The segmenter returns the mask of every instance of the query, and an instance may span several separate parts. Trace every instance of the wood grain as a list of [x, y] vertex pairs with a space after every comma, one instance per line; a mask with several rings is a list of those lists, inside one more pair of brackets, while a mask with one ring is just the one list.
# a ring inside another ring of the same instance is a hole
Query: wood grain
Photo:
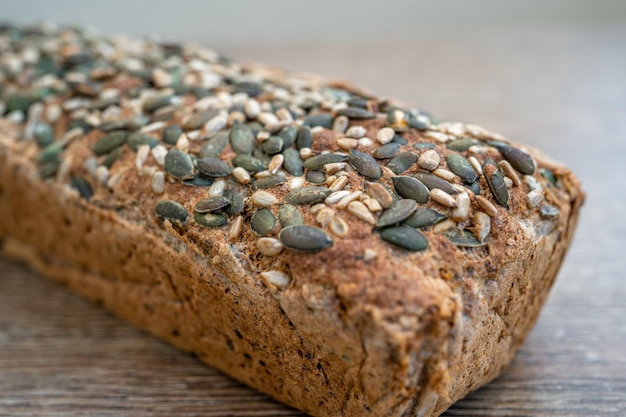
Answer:
[[[500, 378], [456, 404], [445, 416], [626, 416], [626, 262], [622, 251], [626, 243], [626, 182], [623, 173], [626, 166], [626, 65], [626, 28], [593, 28], [500, 32], [485, 31], [438, 39], [422, 39], [391, 44], [239, 47], [226, 49], [235, 58], [273, 63], [297, 70], [307, 70], [351, 80], [379, 93], [422, 105], [437, 115], [474, 121], [543, 149], [569, 165], [582, 178], [588, 197], [575, 242], [537, 325], [509, 369]], [[0, 259], [0, 416], [99, 416], [303, 416], [246, 387], [136, 329], [17, 264]]]

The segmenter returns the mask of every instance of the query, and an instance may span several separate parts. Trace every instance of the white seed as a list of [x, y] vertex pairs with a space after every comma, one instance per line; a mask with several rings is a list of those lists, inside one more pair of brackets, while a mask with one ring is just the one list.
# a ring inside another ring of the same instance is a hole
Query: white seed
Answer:
[[145, 126], [140, 129], [140, 132], [145, 133], [149, 133], [164, 128], [167, 124], [166, 122], [162, 121], [158, 121], [153, 123], [152, 123]]
[[480, 155], [489, 155], [487, 154], [494, 155], [494, 156], [499, 154], [499, 151], [495, 148], [484, 145], [473, 145], [468, 148], [468, 151], [475, 154]]
[[104, 185], [107, 184], [107, 181], [109, 177], [109, 171], [107, 167], [105, 166], [99, 166], [96, 171], [96, 177], [99, 182]]
[[502, 169], [507, 177], [511, 179], [512, 183], [516, 186], [520, 186], [521, 185], [521, 181], [518, 174], [508, 161], [504, 160], [503, 160], [499, 162], [499, 165]]
[[158, 168], [154, 166], [143, 166], [140, 171], [140, 175], [143, 176], [148, 177], [152, 177], [152, 176], [156, 171], [157, 173]]
[[464, 220], [469, 217], [470, 205], [470, 198], [468, 194], [464, 192], [457, 195], [456, 200], [456, 205], [458, 206], [451, 211], [451, 218], [458, 221]]
[[431, 171], [435, 169], [439, 166], [441, 159], [439, 155], [436, 151], [431, 149], [424, 152], [418, 159], [417, 164], [423, 169]]
[[152, 155], [157, 163], [161, 166], [165, 166], [165, 156], [167, 155], [168, 151], [163, 145], [158, 145], [151, 149], [151, 151]]
[[315, 154], [310, 148], [305, 147], [300, 149], [300, 155], [302, 159], [307, 159], [312, 157], [316, 155]]
[[340, 138], [342, 139], [337, 139], [337, 145], [340, 149], [347, 150], [353, 149], [357, 147], [358, 145], [358, 140], [351, 138]]
[[85, 161], [83, 165], [86, 170], [87, 170], [88, 174], [95, 177], [98, 166], [98, 162], [96, 158], [92, 157], [88, 157]]
[[257, 117], [260, 123], [261, 123], [267, 128], [268, 125], [270, 125], [278, 123], [279, 121], [275, 114], [274, 114], [270, 112], [261, 112]]
[[363, 255], [363, 259], [365, 262], [369, 262], [375, 259], [378, 255], [378, 254], [375, 250], [368, 248], [366, 250], [365, 248]]
[[453, 208], [457, 207], [457, 203], [455, 199], [449, 194], [438, 188], [434, 188], [429, 193], [430, 197], [433, 201], [437, 202], [447, 207]]
[[56, 104], [51, 104], [46, 108], [45, 113], [46, 120], [50, 123], [55, 123], [60, 118], [62, 114], [62, 110], [60, 106]]
[[72, 166], [72, 161], [71, 157], [65, 157], [61, 162], [58, 171], [56, 175], [56, 179], [60, 182], [67, 183], [69, 180], [70, 171]]
[[254, 175], [256, 179], [264, 178], [273, 176], [273, 174], [268, 170], [264, 170], [256, 173]]
[[374, 199], [384, 208], [389, 208], [393, 203], [393, 197], [389, 190], [379, 183], [368, 182], [366, 183], [367, 189], [367, 194]]
[[336, 175], [332, 175], [327, 177], [325, 182], [327, 185], [331, 185], [338, 177]]
[[291, 281], [290, 277], [284, 273], [279, 271], [268, 271], [260, 274], [265, 284], [270, 288], [276, 288], [280, 290], [283, 290], [287, 288]]
[[265, 129], [269, 131], [271, 133], [276, 133], [283, 129], [284, 128], [289, 125], [289, 123], [285, 121], [278, 121], [278, 122], [265, 125]]
[[283, 244], [278, 239], [269, 237], [262, 237], [257, 240], [256, 244], [257, 248], [262, 255], [273, 257], [278, 255], [282, 252], [283, 248]]
[[386, 166], [382, 166], [381, 168], [383, 176], [384, 179], [390, 180], [397, 175], [387, 167]]
[[443, 133], [434, 131], [427, 131], [423, 133], [422, 132], [422, 136], [427, 137], [425, 138], [433, 139], [441, 143], [444, 143], [449, 141], [450, 140], [449, 136]]
[[107, 181], [107, 187], [111, 189], [115, 188], [116, 186], [122, 178], [125, 172], [123, 171], [122, 171], [117, 173], [110, 176]]
[[343, 237], [347, 235], [349, 231], [349, 227], [348, 225], [342, 218], [338, 217], [334, 217], [331, 221], [329, 225], [329, 229], [330, 229], [332, 233], [338, 236]]
[[491, 218], [485, 213], [481, 211], [477, 211], [473, 217], [474, 228], [474, 232], [475, 236], [480, 242], [484, 242], [484, 241], [489, 234], [491, 229]]
[[[359, 199], [363, 192], [359, 191], [354, 191], [349, 194], [345, 197], [341, 199], [337, 205], [337, 208], [341, 210], [345, 209], [352, 202]], [[363, 204], [359, 202], [359, 204], [361, 204], [362, 205]]]
[[165, 176], [163, 171], [156, 171], [152, 176], [151, 181], [151, 185], [152, 191], [156, 194], [163, 194], [165, 189]]
[[221, 113], [209, 120], [204, 126], [204, 130], [208, 132], [216, 132], [222, 129], [227, 125], [228, 119], [228, 114], [225, 112], [221, 112]]
[[480, 206], [489, 216], [494, 217], [498, 214], [496, 206], [484, 197], [477, 195], [476, 200]]
[[378, 201], [373, 198], [368, 198], [363, 201], [363, 202], [368, 208], [371, 212], [378, 212], [382, 211], [382, 207]]
[[155, 68], [152, 73], [152, 80], [155, 86], [162, 88], [169, 86], [172, 82], [172, 76], [166, 71], [160, 68]]
[[349, 118], [344, 115], [338, 115], [334, 120], [332, 130], [339, 133], [345, 133], [349, 125]]
[[273, 205], [278, 203], [278, 199], [272, 193], [265, 191], [256, 191], [252, 196], [252, 200], [254, 204], [260, 207], [269, 207]]
[[364, 221], [372, 225], [376, 223], [376, 219], [373, 215], [365, 205], [359, 201], [351, 201], [347, 207], [347, 211], [349, 212], [359, 219]]
[[513, 182], [509, 177], [505, 176], [504, 177], [504, 183], [505, 183], [507, 188], [511, 188], [513, 186]]
[[326, 227], [335, 216], [335, 210], [332, 209], [328, 207], [324, 207], [317, 213], [316, 217], [316, 221], [322, 225], [324, 227]]
[[543, 191], [541, 190], [531, 190], [527, 195], [529, 207], [535, 207], [539, 205], [543, 200]]
[[385, 127], [380, 129], [377, 133], [376, 137], [377, 141], [384, 145], [389, 143], [392, 142], [395, 134], [395, 132], [392, 128], [388, 127]]
[[329, 175], [335, 174], [336, 173], [346, 168], [346, 163], [344, 162], [340, 162], [336, 163], [332, 163], [324, 165], [323, 170]]
[[342, 191], [337, 191], [330, 194], [325, 200], [325, 204], [334, 204], [338, 203], [341, 199], [350, 194], [350, 191], [346, 190], [340, 190]]
[[150, 146], [146, 144], [142, 145], [140, 145], [137, 150], [135, 161], [135, 166], [139, 172], [142, 168], [147, 158], [150, 153]]
[[432, 231], [435, 233], [441, 233], [456, 227], [456, 223], [452, 220], [448, 219], [445, 220], [438, 223], [432, 227]]
[[281, 108], [276, 111], [276, 114], [279, 120], [284, 122], [291, 123], [293, 122], [293, 118], [291, 114], [288, 109], [284, 108]]
[[247, 170], [241, 167], [236, 167], [232, 170], [232, 174], [235, 178], [240, 184], [249, 184], [251, 180], [251, 176]]
[[236, 120], [240, 122], [245, 123], [247, 119], [244, 113], [237, 111], [233, 111], [228, 114], [227, 126], [232, 126]]
[[539, 182], [532, 176], [531, 175], [527, 175], [523, 177], [525, 182], [526, 183], [530, 190], [542, 190], [543, 188]]
[[329, 188], [332, 192], [343, 190], [346, 185], [347, 185], [348, 181], [348, 177], [346, 176], [341, 176], [332, 182]]
[[276, 174], [277, 171], [282, 167], [284, 160], [284, 156], [281, 154], [275, 154], [271, 159], [269, 165], [269, 170], [272, 174]]
[[310, 212], [312, 214], [316, 214], [320, 211], [326, 207], [324, 203], [318, 203], [312, 206], [311, 205]]
[[176, 145], [176, 149], [186, 152], [189, 150], [190, 144], [188, 137], [184, 134], [182, 134], [178, 139]]
[[374, 141], [371, 138], [367, 137], [363, 137], [359, 139], [358, 140], [358, 146], [364, 148], [368, 148], [373, 146], [374, 145]]
[[259, 103], [254, 99], [248, 99], [244, 104], [244, 110], [248, 118], [252, 119], [256, 119], [257, 117], [260, 113], [261, 109]]
[[451, 181], [455, 178], [455, 174], [448, 170], [442, 168], [438, 168], [434, 170], [431, 173], [445, 180], [450, 182]]
[[477, 158], [473, 156], [470, 156], [467, 158], [470, 163], [479, 176], [484, 174], [483, 173], [482, 167], [481, 165]]
[[287, 183], [287, 186], [289, 190], [293, 190], [298, 189], [302, 187], [306, 181], [305, 177], [303, 176], [299, 176], [301, 177], [294, 177], [289, 179]]
[[208, 194], [210, 196], [218, 196], [222, 195], [226, 188], [226, 181], [222, 179], [216, 181], [209, 187]]
[[231, 227], [229, 231], [229, 237], [230, 241], [236, 241], [238, 240], [242, 230], [243, 226], [243, 220], [242, 216], [237, 216], [232, 223]]
[[366, 128], [362, 126], [351, 126], [346, 132], [346, 136], [352, 138], [359, 139], [365, 136], [367, 132]]

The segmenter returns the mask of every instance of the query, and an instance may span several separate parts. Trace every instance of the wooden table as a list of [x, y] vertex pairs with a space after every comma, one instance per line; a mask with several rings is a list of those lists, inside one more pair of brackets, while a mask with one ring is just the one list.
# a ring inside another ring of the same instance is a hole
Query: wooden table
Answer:
[[[444, 415], [456, 416], [626, 416], [626, 151], [626, 28], [582, 28], [526, 32], [450, 34], [444, 39], [426, 39], [374, 45], [333, 45], [230, 48], [227, 52], [239, 59], [269, 62], [292, 68], [348, 78], [372, 90], [420, 105], [439, 116], [470, 120], [542, 148], [571, 167], [582, 178], [588, 197], [575, 242], [537, 325], [507, 372], [494, 382], [461, 401]], [[289, 409], [209, 368], [193, 357], [175, 350], [56, 285], [7, 260], [0, 260], [0, 415], [107, 416], [302, 416], [299, 412]]]

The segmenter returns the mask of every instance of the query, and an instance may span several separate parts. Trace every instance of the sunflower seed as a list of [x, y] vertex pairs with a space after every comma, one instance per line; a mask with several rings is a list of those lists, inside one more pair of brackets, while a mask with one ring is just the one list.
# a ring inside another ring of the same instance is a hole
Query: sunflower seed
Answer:
[[326, 227], [334, 217], [335, 215], [335, 210], [332, 209], [324, 206], [316, 215], [316, 221], [322, 225], [322, 227]]
[[379, 202], [376, 200], [372, 198], [368, 198], [362, 201], [367, 207], [371, 212], [381, 212], [383, 209]]
[[198, 213], [205, 213], [214, 212], [219, 210], [229, 205], [230, 201], [226, 198], [222, 196], [211, 196], [213, 197], [204, 198], [198, 201], [194, 206], [194, 211]]
[[418, 159], [417, 163], [421, 168], [426, 170], [431, 171], [437, 168], [440, 163], [440, 157], [438, 153], [434, 150], [431, 149], [424, 152]]
[[491, 230], [491, 218], [485, 212], [477, 211], [473, 217], [474, 229], [474, 234], [478, 241], [484, 242], [486, 238], [489, 234]]
[[258, 235], [265, 235], [271, 233], [275, 227], [276, 221], [274, 216], [270, 210], [262, 208], [255, 212], [252, 216], [250, 223], [252, 230]]
[[319, 203], [324, 201], [325, 199], [332, 191], [325, 187], [312, 186], [298, 189], [290, 191], [289, 193], [284, 196], [284, 201], [290, 204], [296, 205], [307, 204], [314, 204]]
[[313, 141], [312, 133], [309, 127], [305, 126], [298, 130], [296, 141], [296, 148], [299, 150], [303, 148], [311, 148]]
[[416, 163], [418, 159], [417, 155], [411, 152], [405, 152], [396, 156], [389, 161], [386, 166], [388, 168], [395, 174], [398, 175], [409, 169], [412, 165]]
[[272, 193], [264, 191], [256, 191], [252, 196], [252, 200], [254, 204], [260, 207], [269, 207], [273, 205], [278, 203], [278, 200]]
[[219, 114], [219, 110], [215, 109], [207, 110], [191, 115], [182, 125], [182, 128], [186, 131], [201, 129], [204, 125]]
[[174, 201], [170, 200], [164, 200], [156, 204], [155, 210], [156, 214], [163, 220], [168, 220], [176, 225], [182, 225], [186, 224], [188, 218], [188, 214], [184, 207], [180, 204]]
[[366, 128], [362, 126], [351, 126], [346, 132], [346, 136], [350, 138], [359, 139], [365, 136], [367, 132]]
[[383, 208], [389, 208], [393, 203], [394, 199], [391, 193], [386, 187], [379, 183], [367, 182], [366, 184], [367, 190], [367, 194], [371, 197], [378, 201]]
[[411, 227], [405, 226], [396, 226], [383, 229], [380, 234], [383, 240], [407, 250], [415, 252], [425, 250], [428, 246], [428, 241], [422, 233]]
[[462, 152], [463, 151], [467, 151], [471, 146], [482, 145], [482, 142], [476, 140], [468, 137], [465, 137], [451, 141], [446, 144], [446, 147], [451, 150], [456, 151]]
[[346, 209], [350, 203], [359, 199], [363, 194], [362, 192], [357, 190], [357, 191], [352, 192], [346, 196], [344, 197], [338, 202], [336, 207], [341, 210]]
[[480, 247], [485, 245], [485, 243], [480, 241], [471, 233], [465, 230], [461, 231], [457, 229], [452, 229], [444, 235], [455, 245], [459, 247], [468, 247], [466, 248]]
[[128, 134], [123, 131], [116, 131], [105, 135], [101, 138], [94, 144], [93, 151], [96, 155], [103, 155], [108, 153], [112, 151], [120, 146], [126, 142]]
[[215, 228], [224, 226], [228, 223], [225, 217], [219, 214], [211, 213], [204, 213], [194, 212], [194, 222], [202, 226], [211, 228]]
[[329, 175], [335, 174], [339, 171], [344, 170], [347, 166], [345, 162], [340, 162], [336, 163], [326, 164], [323, 169]]
[[335, 204], [345, 197], [350, 194], [350, 191], [346, 190], [342, 190], [340, 191], [336, 191], [329, 195], [325, 200], [325, 204]]
[[498, 163], [498, 164], [506, 176], [511, 179], [512, 183], [516, 186], [520, 186], [521, 185], [521, 181], [517, 173], [511, 165], [507, 160], [503, 160]]
[[157, 171], [152, 175], [151, 184], [152, 191], [156, 194], [162, 194], [164, 193], [165, 185], [165, 176], [163, 172], [161, 171]]
[[509, 196], [506, 184], [504, 180], [504, 176], [493, 161], [487, 160], [483, 165], [483, 172], [490, 189], [496, 201], [509, 210], [508, 202]]
[[262, 255], [267, 256], [273, 257], [279, 255], [283, 249], [283, 245], [278, 239], [269, 237], [262, 237], [257, 240], [256, 244], [257, 248]]
[[366, 248], [363, 253], [363, 259], [365, 262], [369, 262], [375, 260], [378, 255], [378, 253], [374, 250], [370, 248]]
[[489, 216], [494, 217], [497, 215], [497, 208], [490, 201], [483, 197], [479, 195], [476, 195], [476, 200], [480, 206]]
[[423, 172], [418, 172], [412, 175], [421, 182], [430, 190], [437, 188], [449, 194], [456, 194], [457, 192], [452, 186], [449, 182], [432, 174]]
[[480, 163], [477, 159], [477, 158], [473, 156], [469, 156], [468, 159], [468, 160], [476, 172], [479, 176], [483, 175], [482, 167]]
[[[434, 170], [433, 169], [432, 174], [449, 182], [453, 181], [455, 177], [454, 173], [448, 170], [442, 168], [438, 168]], [[453, 186], [454, 188], [454, 184], [450, 184]]]
[[324, 231], [315, 227], [303, 225], [295, 225], [284, 228], [279, 234], [279, 238], [285, 247], [292, 250], [306, 252], [314, 252], [325, 249], [332, 246], [333, 242]]
[[402, 132], [408, 130], [408, 122], [406, 114], [403, 110], [397, 109], [390, 109], [387, 114], [387, 125], [397, 132]]
[[422, 204], [427, 202], [429, 197], [429, 190], [423, 183], [413, 177], [403, 176], [397, 176], [392, 178], [392, 182], [397, 193], [402, 197], [414, 200], [419, 203]]
[[337, 145], [340, 149], [345, 150], [350, 150], [356, 148], [358, 145], [358, 140], [350, 138], [341, 138], [336, 140], [337, 144]]
[[450, 219], [446, 219], [440, 222], [439, 222], [432, 227], [432, 232], [436, 234], [440, 234], [449, 230], [457, 227], [457, 223], [454, 221]]
[[378, 159], [386, 159], [391, 158], [401, 149], [401, 145], [397, 143], [390, 143], [381, 146], [374, 151], [373, 156]]
[[342, 176], [338, 178], [337, 178], [330, 184], [329, 189], [334, 192], [338, 191], [343, 190], [348, 183], [348, 177], [346, 176]]
[[394, 140], [395, 132], [392, 128], [388, 127], [385, 127], [378, 130], [376, 137], [377, 141], [383, 145], [389, 144], [390, 143]]
[[333, 125], [332, 129], [334, 132], [343, 133], [346, 131], [349, 125], [349, 121], [348, 117], [344, 115], [339, 115], [341, 116], [336, 117], [333, 123]]
[[534, 207], [538, 206], [543, 200], [544, 195], [542, 190], [531, 190], [527, 195], [528, 203], [531, 208]]
[[222, 179], [219, 179], [214, 182], [210, 186], [208, 190], [208, 195], [211, 196], [221, 196], [224, 192], [226, 188], [226, 181]]
[[457, 203], [455, 199], [449, 194], [438, 188], [434, 188], [430, 190], [430, 198], [434, 201], [439, 203], [447, 207], [453, 208], [457, 207]]
[[193, 170], [194, 168], [191, 158], [185, 153], [176, 149], [170, 149], [165, 158], [165, 166], [167, 171], [172, 177], [181, 180], [194, 178]]
[[268, 271], [260, 274], [265, 284], [269, 288], [276, 288], [280, 290], [285, 290], [289, 285], [291, 281], [290, 277], [284, 273], [279, 271]]
[[417, 208], [417, 204], [415, 200], [409, 199], [403, 199], [398, 201], [397, 201], [388, 209], [383, 212], [376, 223], [376, 227], [384, 227], [399, 223], [408, 218]]
[[540, 208], [540, 216], [544, 219], [554, 219], [558, 217], [559, 215], [559, 210], [555, 207], [551, 205], [547, 204], [543, 204]]
[[349, 212], [359, 219], [364, 221], [372, 225], [376, 224], [376, 220], [373, 215], [365, 205], [359, 201], [351, 201], [347, 206], [347, 211]]
[[470, 205], [470, 198], [467, 193], [463, 192], [464, 193], [459, 193], [456, 197], [456, 207], [451, 211], [450, 216], [453, 220], [459, 221], [467, 219], [469, 215]]
[[441, 214], [434, 210], [427, 208], [421, 207], [416, 209], [414, 213], [402, 222], [402, 224], [412, 227], [419, 228], [433, 225], [447, 218], [445, 215]]
[[165, 128], [162, 133], [162, 139], [164, 143], [172, 145], [176, 145], [178, 140], [183, 133], [183, 131], [181, 127], [177, 125], [170, 125]]
[[250, 172], [259, 172], [264, 170], [265, 166], [263, 162], [259, 159], [250, 155], [238, 154], [232, 159], [232, 163], [236, 166], [241, 167], [245, 169]]
[[490, 142], [489, 144], [497, 148], [503, 156], [512, 166], [514, 168], [523, 174], [528, 175], [532, 175], [535, 171], [535, 164], [531, 155], [517, 148], [500, 142]]
[[298, 176], [300, 177], [294, 177], [289, 179], [287, 183], [287, 186], [289, 190], [293, 190], [301, 188], [304, 184], [306, 180], [303, 176]]
[[147, 158], [150, 153], [150, 149], [149, 145], [142, 145], [138, 148], [135, 160], [135, 165], [138, 171], [141, 171], [145, 162]]
[[321, 169], [324, 165], [332, 163], [342, 162], [348, 159], [348, 156], [340, 154], [332, 153], [328, 153], [326, 154], [322, 154], [306, 159], [303, 164], [304, 168], [311, 169]]
[[446, 156], [446, 161], [451, 171], [460, 177], [466, 182], [471, 183], [475, 182], [479, 178], [471, 163], [467, 159], [462, 156], [458, 154], [450, 154]]
[[308, 127], [315, 127], [320, 126], [327, 129], [331, 129], [333, 122], [333, 115], [326, 113], [319, 113], [317, 114], [311, 115], [305, 118], [303, 122], [303, 126]]

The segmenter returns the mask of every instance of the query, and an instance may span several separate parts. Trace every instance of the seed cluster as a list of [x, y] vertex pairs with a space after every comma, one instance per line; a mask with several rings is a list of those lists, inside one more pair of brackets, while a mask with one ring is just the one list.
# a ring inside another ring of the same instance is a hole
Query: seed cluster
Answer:
[[[228, 228], [227, 238], [235, 242], [246, 229], [257, 235], [256, 247], [263, 256], [277, 256], [285, 250], [313, 253], [333, 246], [333, 240], [349, 237], [351, 221], [362, 222], [384, 241], [409, 251], [423, 251], [429, 246], [423, 228], [444, 236], [457, 247], [485, 246], [492, 229], [491, 219], [511, 207], [513, 189], [526, 190], [527, 210], [535, 210], [543, 219], [554, 219], [560, 212], [545, 200], [545, 186], [559, 187], [559, 179], [549, 169], [538, 170], [532, 155], [476, 125], [437, 120], [425, 112], [403, 108], [346, 87], [320, 84], [316, 79], [292, 76], [262, 67], [244, 68], [213, 51], [186, 45], [131, 39], [107, 38], [74, 28], [0, 26], [0, 115], [23, 126], [22, 141], [32, 140], [39, 149], [37, 159], [40, 177], [65, 182], [88, 201], [101, 186], [113, 190], [124, 175], [136, 175], [147, 180], [154, 195], [167, 195], [154, 206], [154, 216], [183, 230], [191, 223], [208, 228]], [[194, 201], [191, 216], [171, 188], [175, 183], [206, 188], [206, 197]], [[66, 156], [68, 147], [75, 141], [90, 141], [90, 156], [80, 162]], [[113, 170], [129, 152], [134, 153], [136, 172]], [[286, 285], [282, 276], [269, 274], [267, 280], [278, 286]], [[376, 258], [370, 249], [365, 258]]]

